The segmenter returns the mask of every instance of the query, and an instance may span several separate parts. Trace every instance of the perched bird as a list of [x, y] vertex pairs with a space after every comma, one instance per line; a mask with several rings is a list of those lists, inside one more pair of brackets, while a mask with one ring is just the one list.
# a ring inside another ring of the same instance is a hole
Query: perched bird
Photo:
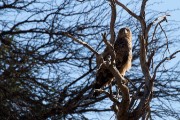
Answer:
[[[132, 34], [129, 28], [121, 28], [119, 31], [117, 38], [114, 44], [114, 50], [116, 54], [115, 63], [116, 61], [116, 67], [119, 71], [122, 76], [124, 76], [127, 70], [129, 70], [131, 68], [132, 52]], [[96, 76], [96, 80], [95, 84], [94, 89], [99, 89], [106, 85], [110, 84], [111, 83], [113, 79], [113, 75], [110, 70], [106, 68], [102, 68], [100, 67], [97, 72]], [[95, 96], [99, 95], [99, 93], [95, 91], [93, 95]], [[105, 60], [108, 58], [104, 57]]]

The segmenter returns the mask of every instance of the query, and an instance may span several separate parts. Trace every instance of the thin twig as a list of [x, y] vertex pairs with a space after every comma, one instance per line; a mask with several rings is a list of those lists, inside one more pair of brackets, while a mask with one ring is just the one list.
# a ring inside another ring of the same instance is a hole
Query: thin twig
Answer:
[[167, 41], [166, 45], [167, 43], [167, 47], [165, 51], [168, 50], [169, 54], [170, 54], [168, 43], [168, 38], [165, 31], [164, 30], [161, 25], [160, 23], [159, 25], [164, 34], [166, 38], [166, 43]]
[[147, 65], [149, 66], [147, 67], [150, 67], [152, 59], [153, 59], [155, 52], [154, 50], [153, 50], [150, 55], [148, 59]]
[[113, 49], [113, 48], [112, 44], [107, 41], [106, 37], [106, 33], [104, 33], [102, 34], [103, 40], [103, 41], [106, 45], [108, 48]]
[[152, 80], [154, 80], [156, 76], [157, 70], [160, 66], [160, 65], [166, 61], [166, 60], [170, 60], [176, 57], [174, 55], [180, 52], [180, 50], [179, 50], [175, 52], [168, 57], [165, 58], [155, 67], [154, 74], [152, 78]]
[[130, 83], [135, 90], [137, 90], [136, 86], [135, 85], [130, 79], [125, 76], [124, 78]]
[[85, 42], [80, 40], [79, 40], [68, 33], [65, 33], [65, 35], [78, 43], [84, 46], [94, 53], [97, 55], [95, 56], [99, 56], [99, 53], [96, 51], [89, 45]]
[[135, 18], [140, 21], [140, 17], [133, 12], [123, 4], [117, 0], [114, 1], [125, 10], [131, 15]]
[[[154, 21], [151, 23], [153, 24], [158, 20], [161, 18], [163, 18], [159, 21], [158, 22], [155, 27], [152, 38], [152, 42], [153, 40], [158, 26], [159, 25], [164, 21], [167, 21], [166, 16], [162, 16], [158, 18]], [[150, 23], [148, 27], [150, 30], [149, 26], [150, 28]]]
[[103, 35], [102, 33], [103, 40], [107, 47], [107, 49], [105, 50], [108, 50], [104, 52], [107, 52], [111, 57], [111, 63], [114, 63], [116, 56], [114, 49], [111, 43], [107, 41], [106, 37], [106, 33], [104, 33]]
[[106, 90], [98, 89], [96, 89], [93, 91], [103, 93], [110, 98], [110, 100], [118, 105], [119, 104], [121, 103], [114, 97], [113, 96], [113, 95], [108, 92], [104, 91]]
[[166, 17], [171, 15], [166, 14], [168, 15], [164, 15], [157, 18], [153, 21], [147, 26], [147, 32], [149, 32], [149, 31], [153, 24], [154, 24], [158, 21], [159, 21], [158, 24], [160, 21], [164, 21], [164, 19], [167, 23], [167, 18]]

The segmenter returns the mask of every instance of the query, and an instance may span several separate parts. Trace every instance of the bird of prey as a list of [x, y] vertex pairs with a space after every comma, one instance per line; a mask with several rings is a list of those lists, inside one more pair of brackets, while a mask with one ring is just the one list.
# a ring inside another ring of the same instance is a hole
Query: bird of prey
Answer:
[[[130, 29], [126, 27], [127, 28], [122, 28], [120, 29], [116, 40], [114, 44], [114, 50], [116, 54], [115, 63], [116, 61], [116, 67], [121, 75], [124, 76], [127, 70], [129, 70], [131, 68], [132, 52], [132, 34]], [[111, 72], [108, 68], [102, 68], [100, 67], [97, 71], [95, 84], [94, 89], [99, 89], [106, 85], [107, 85], [112, 82], [113, 78], [114, 78], [112, 73]], [[95, 91], [93, 95], [95, 96], [99, 95], [99, 93]], [[104, 60], [106, 60], [106, 57], [104, 57]]]

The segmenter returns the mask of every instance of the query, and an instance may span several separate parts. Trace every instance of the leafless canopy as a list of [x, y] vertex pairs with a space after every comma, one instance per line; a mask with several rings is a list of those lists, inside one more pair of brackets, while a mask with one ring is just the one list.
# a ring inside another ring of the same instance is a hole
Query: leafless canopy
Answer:
[[[177, 104], [180, 99], [180, 82], [179, 77], [180, 69], [178, 56], [180, 51], [176, 45], [180, 42], [177, 32], [179, 29], [178, 22], [168, 20], [169, 14], [165, 11], [159, 11], [151, 10], [151, 7], [156, 4], [162, 5], [159, 3], [152, 3], [147, 0], [130, 0], [126, 4], [118, 0], [56, 0], [0, 0], [0, 7], [0, 80], [0, 119], [58, 119], [93, 119], [95, 116], [100, 117], [105, 112], [114, 117], [120, 120], [137, 120], [141, 118], [143, 120], [159, 118], [163, 119], [170, 118], [180, 119], [180, 112]], [[116, 38], [116, 34], [119, 29], [127, 25], [132, 30], [133, 36], [133, 62], [132, 69], [123, 78], [114, 65], [115, 54], [112, 47]], [[102, 93], [96, 98], [92, 96], [95, 75], [99, 65], [103, 65], [109, 69], [114, 75], [115, 79], [111, 86], [98, 91]], [[107, 47], [111, 56], [111, 61], [107, 61], [103, 60], [103, 50]], [[93, 118], [89, 114], [94, 115]], [[98, 115], [97, 113], [103, 113]]]

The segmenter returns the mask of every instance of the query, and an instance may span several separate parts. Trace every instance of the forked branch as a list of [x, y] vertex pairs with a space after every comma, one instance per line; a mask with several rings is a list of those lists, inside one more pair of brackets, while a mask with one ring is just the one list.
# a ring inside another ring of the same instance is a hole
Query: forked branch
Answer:
[[111, 5], [110, 3], [112, 13], [111, 14], [110, 28], [110, 32], [111, 36], [110, 41], [111, 44], [114, 44], [115, 38], [115, 34], [114, 30], [116, 18], [116, 8], [115, 1], [114, 0], [110, 0]]
[[180, 50], [179, 50], [175, 52], [168, 57], [166, 57], [162, 60], [161, 61], [155, 68], [153, 77], [151, 78], [154, 80], [156, 76], [156, 74], [158, 69], [161, 65], [162, 64], [167, 60], [170, 60], [176, 57], [173, 55], [175, 55], [180, 52]]

